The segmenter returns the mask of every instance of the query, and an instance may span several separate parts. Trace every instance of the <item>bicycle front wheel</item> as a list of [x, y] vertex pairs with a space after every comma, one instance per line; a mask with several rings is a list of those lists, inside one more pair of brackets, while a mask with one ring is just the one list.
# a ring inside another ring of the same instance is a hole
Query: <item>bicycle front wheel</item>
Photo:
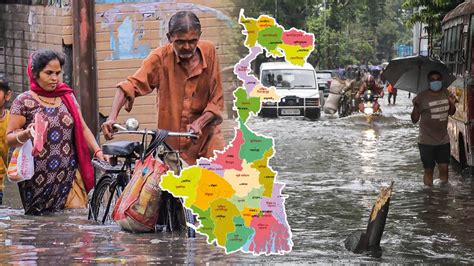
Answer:
[[120, 191], [118, 187], [117, 183], [113, 177], [109, 175], [103, 175], [100, 179], [93, 193], [90, 205], [91, 218], [95, 221], [104, 224], [110, 224], [114, 223], [111, 215], [115, 205], [119, 197]]

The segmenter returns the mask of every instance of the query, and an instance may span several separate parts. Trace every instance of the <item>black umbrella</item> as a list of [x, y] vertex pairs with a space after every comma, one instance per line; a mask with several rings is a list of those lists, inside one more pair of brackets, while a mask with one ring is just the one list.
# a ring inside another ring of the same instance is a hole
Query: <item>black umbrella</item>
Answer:
[[417, 94], [422, 91], [429, 89], [429, 84], [427, 76], [429, 72], [435, 70], [441, 73], [443, 77], [443, 88], [447, 88], [456, 78], [442, 61], [426, 56], [409, 56], [411, 57], [396, 58], [390, 61], [383, 73], [385, 79], [398, 89], [403, 90]]

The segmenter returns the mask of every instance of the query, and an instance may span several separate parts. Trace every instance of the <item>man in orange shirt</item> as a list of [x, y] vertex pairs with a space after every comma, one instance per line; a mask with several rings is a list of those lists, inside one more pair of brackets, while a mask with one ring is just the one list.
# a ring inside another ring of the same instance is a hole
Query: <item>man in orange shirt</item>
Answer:
[[201, 157], [213, 157], [213, 150], [222, 150], [224, 146], [224, 141], [219, 124], [222, 122], [223, 100], [223, 95], [217, 54], [214, 45], [208, 41], [200, 40], [201, 32], [200, 21], [194, 13], [182, 10], [171, 17], [167, 36], [170, 44], [158, 48], [150, 53], [136, 73], [117, 85], [117, 89], [108, 120], [101, 126], [106, 139], [111, 139], [113, 130], [111, 126], [115, 123], [120, 110], [124, 104], [127, 111], [131, 111], [135, 97], [146, 95], [157, 89], [158, 128], [178, 132], [193, 131], [199, 136], [197, 141], [180, 138], [170, 138], [166, 141], [175, 149], [180, 149], [182, 158], [189, 164], [195, 164], [197, 159]]
[[397, 104], [396, 103], [397, 89], [393, 87], [393, 85], [389, 83], [387, 84], [388, 98], [388, 102], [389, 106], [391, 103], [391, 99], [393, 95], [393, 105]]

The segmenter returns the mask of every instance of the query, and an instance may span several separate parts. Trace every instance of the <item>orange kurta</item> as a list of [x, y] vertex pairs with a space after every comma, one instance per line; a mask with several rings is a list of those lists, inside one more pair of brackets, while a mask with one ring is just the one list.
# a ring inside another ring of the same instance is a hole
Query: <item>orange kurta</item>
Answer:
[[127, 100], [133, 104], [134, 97], [146, 95], [157, 89], [158, 128], [171, 131], [186, 132], [186, 127], [198, 118], [205, 112], [211, 112], [218, 118], [202, 130], [202, 137], [194, 144], [190, 139], [169, 137], [167, 141], [172, 147], [182, 151], [182, 157], [188, 164], [195, 164], [197, 159], [201, 157], [213, 157], [213, 150], [221, 150], [224, 146], [224, 141], [219, 124], [222, 120], [223, 104], [223, 95], [218, 58], [214, 45], [208, 41], [199, 41], [197, 47], [200, 52], [202, 61], [199, 66], [189, 75], [174, 52], [171, 44], [156, 49], [150, 53], [136, 73], [117, 85], [125, 93]]

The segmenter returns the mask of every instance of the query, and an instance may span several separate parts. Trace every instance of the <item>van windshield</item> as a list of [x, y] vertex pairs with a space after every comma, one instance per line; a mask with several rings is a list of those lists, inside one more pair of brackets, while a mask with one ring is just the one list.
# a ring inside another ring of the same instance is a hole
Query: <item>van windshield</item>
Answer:
[[316, 83], [314, 73], [314, 71], [301, 69], [279, 69], [277, 70], [263, 70], [261, 77], [262, 85], [267, 87], [274, 86], [278, 89], [312, 89], [316, 88]]

